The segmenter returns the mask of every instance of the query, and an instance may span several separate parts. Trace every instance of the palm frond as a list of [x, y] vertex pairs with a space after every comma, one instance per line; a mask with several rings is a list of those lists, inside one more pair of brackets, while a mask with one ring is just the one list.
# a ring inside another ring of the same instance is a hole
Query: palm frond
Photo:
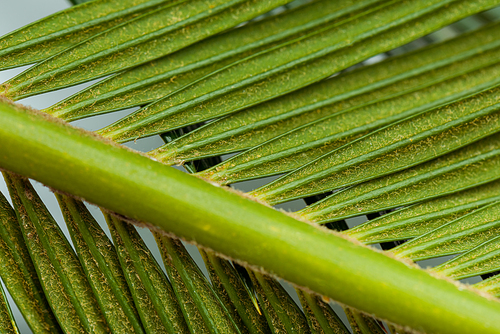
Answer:
[[[105, 214], [113, 237], [113, 247], [80, 201], [58, 195], [78, 255], [73, 252], [27, 180], [10, 173], [6, 176], [16, 208], [2, 205], [2, 221], [11, 222], [15, 211], [21, 224], [16, 238], [30, 251], [37, 277], [30, 270], [25, 256], [16, 252], [6, 236], [5, 261], [24, 273], [18, 279], [33, 282], [15, 298], [19, 304], [31, 293], [40, 304], [50, 303], [54, 317], [27, 308], [23, 313], [36, 315], [29, 325], [68, 331], [73, 325], [86, 332], [124, 331], [132, 326], [137, 333], [158, 331], [230, 333], [305, 332], [348, 332], [324, 299], [308, 290], [298, 290], [303, 313], [273, 276], [278, 276], [349, 305], [344, 309], [355, 333], [406, 332], [384, 324], [362, 312], [426, 333], [498, 332], [500, 305], [477, 290], [500, 296], [498, 275], [475, 285], [474, 291], [446, 280], [493, 274], [500, 269], [497, 258], [499, 134], [498, 101], [498, 22], [461, 36], [368, 66], [349, 67], [414, 40], [458, 20], [499, 5], [493, 0], [457, 1], [312, 1], [276, 15], [257, 17], [288, 1], [126, 1], [115, 7], [107, 0], [94, 0], [37, 22], [0, 39], [0, 58], [4, 69], [33, 63], [37, 64], [0, 86], [2, 94], [16, 100], [108, 76], [92, 86], [46, 109], [48, 113], [69, 121], [137, 106], [141, 108], [96, 133], [118, 143], [161, 134], [166, 144], [141, 157], [97, 136], [67, 127], [53, 119], [0, 101], [1, 139], [5, 144], [0, 155], [0, 167], [42, 181], [55, 189], [89, 201], [136, 222], [143, 221], [154, 229], [168, 276], [161, 269], [133, 227], [115, 215]], [[178, 240], [160, 234], [160, 230], [200, 244], [213, 282], [209, 283]], [[246, 195], [252, 201], [219, 187], [226, 184], [286, 173]], [[291, 217], [265, 206], [306, 198], [312, 203]], [[318, 225], [345, 230], [344, 219], [388, 211], [393, 212], [338, 234]], [[451, 255], [460, 255], [427, 272], [405, 262]], [[343, 237], [348, 236], [364, 243], [404, 242], [383, 255]], [[206, 179], [218, 187], [164, 166], [185, 163], [188, 170]], [[242, 151], [220, 164], [198, 160]], [[218, 253], [250, 267], [243, 271]], [[7, 273], [0, 271], [9, 290], [15, 291]], [[64, 293], [56, 294], [50, 285], [60, 287]]]
[[[83, 269], [109, 326], [112, 332], [125, 332], [131, 328], [138, 333], [143, 333], [141, 322], [126, 280], [120, 265], [119, 258], [112, 244], [83, 203], [66, 196], [55, 194], [58, 200], [77, 254]], [[169, 309], [175, 310], [174, 306]]]
[[46, 297], [63, 332], [71, 332], [80, 331], [102, 333], [109, 332], [108, 325], [98, 305], [96, 297], [93, 293], [89, 283], [86, 278], [76, 255], [53, 218], [48, 211], [28, 180], [12, 175], [4, 175], [7, 182], [23, 234], [25, 242], [36, 270]]

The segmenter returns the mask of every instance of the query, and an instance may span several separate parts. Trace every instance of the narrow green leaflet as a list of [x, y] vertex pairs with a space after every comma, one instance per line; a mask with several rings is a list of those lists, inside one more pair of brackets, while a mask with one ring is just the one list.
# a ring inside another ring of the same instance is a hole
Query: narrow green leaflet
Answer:
[[414, 238], [431, 231], [447, 223], [473, 211], [483, 206], [500, 200], [500, 181], [494, 181], [489, 183], [439, 198], [413, 205], [404, 209], [395, 211], [352, 228], [343, 232], [367, 244]]
[[55, 194], [60, 206], [75, 248], [83, 268], [101, 309], [113, 333], [128, 333], [132, 331], [136, 333], [144, 333], [141, 323], [125, 278], [118, 259], [114, 246], [86, 208], [83, 203], [63, 195]]
[[95, 333], [108, 333], [109, 329], [78, 259], [73, 250], [55, 221], [48, 211], [27, 179], [21, 178], [17, 176], [4, 174], [18, 217], [26, 243], [47, 299], [64, 333], [78, 333], [82, 332]]
[[471, 249], [481, 244], [498, 235], [500, 231], [500, 204], [496, 202], [453, 221], [439, 228], [403, 244], [390, 250], [395, 256], [409, 258], [413, 260], [419, 260], [463, 252]]
[[[470, 15], [476, 10], [484, 10], [493, 5], [493, 1], [482, 0], [472, 5], [468, 2], [455, 2], [444, 8], [445, 2], [430, 2], [400, 1], [394, 4], [386, 3], [384, 7], [339, 25], [316, 32], [310, 35], [246, 59], [211, 75], [184, 90], [139, 110], [119, 121], [98, 131], [101, 135], [120, 142], [131, 140], [143, 136], [148, 136], [231, 113], [309, 85], [373, 55], [383, 52], [454, 21], [465, 15]], [[418, 18], [419, 24], [413, 22]]]
[[494, 272], [500, 269], [500, 237], [493, 237], [493, 238], [484, 243], [477, 246], [464, 254], [431, 269], [431, 270], [455, 279], [461, 279], [488, 273]]
[[[269, 325], [273, 327], [276, 334], [281, 332], [275, 328], [278, 326], [284, 329], [284, 333], [311, 333], [308, 323], [304, 315], [289, 295], [277, 280], [265, 274], [255, 271], [248, 272], [254, 284], [260, 286], [257, 290], [258, 296], [262, 299], [263, 298], [267, 301], [262, 305], [266, 312], [272, 314], [273, 319]], [[279, 320], [279, 326], [277, 323]]]
[[190, 333], [183, 316], [182, 312], [171, 285], [164, 273], [133, 226], [105, 213], [105, 217], [113, 239], [122, 268], [144, 328], [147, 333]]
[[[240, 295], [237, 293], [231, 297], [222, 283], [222, 279], [226, 279], [229, 272], [226, 268], [232, 265], [226, 260], [220, 260], [219, 263], [218, 269], [223, 269], [217, 271], [208, 258], [207, 252], [200, 248], [199, 251], [204, 261], [209, 277], [213, 291], [217, 294], [218, 298], [225, 308], [242, 333], [250, 333], [245, 322], [242, 319], [236, 305], [240, 306], [244, 304], [238, 303], [239, 301]], [[239, 291], [241, 292], [241, 297], [246, 298], [249, 306], [254, 308], [249, 297], [249, 295], [244, 288]], [[253, 332], [263, 332], [257, 328], [252, 328]], [[237, 286], [229, 291], [232, 292], [238, 292]], [[250, 321], [249, 326], [254, 327], [254, 324]], [[211, 253], [212, 258], [216, 258], [215, 254]], [[265, 322], [265, 318], [261, 317], [264, 321], [264, 325], [268, 325]], [[232, 298], [236, 297], [233, 304]], [[238, 279], [240, 278], [235, 275], [234, 278]], [[235, 269], [233, 273], [237, 274]], [[240, 287], [242, 287], [242, 283], [240, 282]], [[242, 294], [246, 292], [246, 296]], [[220, 271], [221, 275], [218, 275]], [[264, 329], [268, 326], [263, 327]]]
[[[168, 164], [182, 163], [183, 161], [237, 151], [250, 148], [300, 126], [337, 113], [359, 107], [420, 89], [430, 85], [434, 85], [441, 90], [435, 103], [442, 103], [458, 97], [437, 84], [451, 78], [455, 78], [476, 69], [487, 67], [498, 60], [498, 45], [499, 24], [495, 24], [447, 42], [431, 46], [400, 57], [390, 58], [384, 62], [360, 68], [354, 71], [345, 72], [331, 79], [314, 84], [298, 91], [222, 118], [206, 125], [150, 153], [160, 160]], [[448, 82], [454, 88], [469, 95], [471, 87], [479, 88], [495, 76], [488, 77], [489, 70], [478, 73], [474, 78], [470, 75], [465, 78]]]
[[403, 206], [446, 195], [477, 186], [500, 178], [500, 134], [495, 134], [478, 142], [439, 158], [409, 169], [342, 190], [298, 212], [298, 214], [312, 221], [324, 223], [364, 214]]
[[235, 269], [228, 260], [221, 259], [212, 252], [205, 250], [199, 249], [205, 263], [214, 289], [223, 303], [231, 314], [236, 313], [239, 317], [232, 316], [234, 320], [241, 319], [243, 326], [240, 326], [242, 332], [255, 333], [271, 333], [268, 325], [264, 316], [259, 313], [260, 307], [253, 303], [257, 301], [251, 298], [250, 291], [248, 291]]
[[466, 145], [500, 130], [500, 87], [436, 109], [431, 110], [392, 124], [350, 143], [267, 185], [252, 192], [255, 197], [270, 203], [276, 203], [321, 193], [356, 184], [422, 163]]
[[268, 324], [271, 329], [272, 333], [287, 333], [287, 330], [284, 324], [282, 323], [280, 318], [272, 306], [264, 290], [257, 280], [254, 276], [254, 272], [249, 270], [249, 275], [255, 288], [257, 298], [261, 307], [262, 312], [266, 318]]
[[210, 38], [155, 61], [137, 67], [118, 74], [102, 81], [47, 109], [45, 111], [66, 120], [72, 120], [110, 111], [135, 106], [144, 105], [170, 94], [223, 67], [241, 59], [288, 40], [300, 37], [315, 28], [327, 25], [333, 20], [341, 20], [344, 15], [352, 15], [357, 11], [379, 0], [366, 0], [359, 2], [348, 0], [332, 2], [328, 0], [319, 0], [292, 10], [244, 26]]
[[473, 287], [491, 294], [492, 295], [496, 297], [500, 297], [500, 275], [496, 275], [473, 285]]
[[33, 332], [38, 333], [57, 333], [61, 331], [46, 299], [27, 248], [15, 213], [4, 196], [0, 192], [0, 275], [10, 294]]
[[[209, 331], [198, 309], [197, 305], [194, 301], [188, 289], [184, 284], [180, 275], [175, 269], [171, 260], [163, 255], [162, 258], [171, 281], [174, 282], [173, 288], [183, 314], [190, 332], [193, 333], [204, 333]], [[166, 254], [163, 246], [159, 239], [160, 235], [154, 234], [161, 254]]]
[[206, 326], [207, 333], [241, 333], [231, 315], [217, 296], [215, 292], [206, 278], [202, 273], [182, 244], [180, 240], [176, 240], [165, 236], [161, 236], [157, 234], [155, 237], [158, 243], [166, 269], [171, 279], [175, 291], [178, 297], [183, 290], [187, 292], [196, 306]]
[[[257, 298], [258, 298], [259, 304], [268, 324], [271, 329], [272, 333], [286, 333], [286, 329], [274, 310], [271, 305], [265, 294], [264, 290], [262, 288], [259, 284], [254, 284]], [[256, 278], [252, 278], [252, 282], [256, 282]], [[249, 272], [250, 277], [252, 277], [252, 272]]]
[[19, 331], [6, 297], [4, 289], [2, 285], [0, 285], [0, 332], [3, 334], [19, 334]]
[[42, 19], [1, 37], [0, 42], [0, 70], [34, 63], [48, 58], [99, 33], [136, 17], [163, 4], [175, 3], [175, 0], [125, 0], [117, 2], [110, 0], [97, 0], [78, 7], [72, 7]]
[[[416, 134], [419, 129], [412, 129], [406, 132], [400, 131], [402, 137], [413, 135], [414, 144], [410, 145], [406, 142], [392, 143], [386, 133], [398, 125], [390, 126], [385, 132], [379, 131], [355, 140], [361, 136], [368, 134], [369, 131], [454, 100], [474, 92], [499, 84], [500, 64], [498, 64], [428, 87], [360, 108], [340, 112], [303, 126], [282, 135], [226, 161], [222, 164], [204, 172], [203, 176], [224, 184], [297, 170], [254, 193], [271, 202], [285, 200], [290, 196], [299, 196], [303, 190], [323, 192], [327, 189], [334, 189], [382, 175], [385, 169], [391, 172], [432, 158], [440, 152], [424, 152], [424, 147], [414, 148], [423, 142], [432, 146], [432, 141], [443, 140], [435, 134], [432, 138], [433, 129]], [[473, 141], [496, 130], [495, 123], [477, 130], [475, 138], [472, 132], [464, 141]], [[395, 162], [388, 154], [385, 158], [387, 162], [377, 161], [370, 162], [373, 157], [382, 155], [393, 149], [393, 154], [409, 154], [412, 159], [405, 160], [400, 156]], [[465, 143], [451, 140], [451, 146], [459, 147]], [[387, 169], [373, 168], [373, 163], [386, 165]], [[452, 149], [449, 144], [441, 148], [442, 152]], [[352, 169], [361, 169], [363, 173], [352, 173]], [[416, 150], [420, 150], [420, 155], [411, 154]], [[466, 121], [468, 116], [463, 116], [462, 120]], [[475, 108], [478, 116], [482, 113]], [[291, 195], [289, 189], [295, 189]], [[484, 107], [489, 106], [485, 100]], [[441, 113], [442, 109], [434, 112]], [[496, 57], [500, 56], [500, 49]], [[310, 162], [310, 166], [303, 166]], [[402, 82], [402, 88], [406, 88]]]
[[287, 2], [283, 0], [270, 2], [261, 0], [213, 0], [209, 2], [202, 0], [193, 0], [165, 6], [160, 9], [150, 12], [116, 27], [106, 31], [31, 68], [4, 84], [7, 89], [5, 93], [8, 97], [16, 99], [76, 84], [100, 77], [156, 59], [181, 49], [205, 38], [223, 31]]
[[309, 293], [297, 288], [296, 290], [310, 328], [313, 333], [323, 334], [349, 334], [349, 331], [337, 315], [328, 304], [326, 301], [322, 300], [322, 298], [316, 295]]
[[348, 318], [350, 324], [353, 329], [353, 334], [385, 334], [385, 330], [383, 330], [378, 322], [374, 319], [362, 313], [350, 308], [345, 308], [345, 312]]

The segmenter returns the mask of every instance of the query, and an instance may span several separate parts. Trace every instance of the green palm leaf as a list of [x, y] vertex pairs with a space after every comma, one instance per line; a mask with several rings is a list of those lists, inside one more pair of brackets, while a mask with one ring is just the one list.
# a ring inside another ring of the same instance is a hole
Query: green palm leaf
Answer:
[[101, 309], [111, 330], [117, 333], [124, 333], [133, 328], [136, 333], [144, 333], [142, 326], [124, 275], [121, 269], [115, 249], [100, 227], [82, 203], [66, 196], [57, 194], [57, 198], [61, 207], [67, 226], [80, 261]]
[[57, 13], [28, 26], [17, 30], [3, 37], [0, 41], [0, 50], [1, 69], [5, 69], [33, 63], [46, 59], [95, 35], [112, 27], [132, 19], [163, 4], [173, 3], [175, 1], [155, 0], [126, 0], [117, 4], [112, 1], [94, 1], [78, 7], [69, 9], [62, 13]]
[[[442, 26], [444, 22], [452, 22], [464, 15], [470, 15], [474, 9], [478, 11], [492, 5], [485, 3], [476, 8], [457, 3], [455, 8], [438, 9], [445, 5], [447, 1], [436, 1], [424, 4], [410, 1], [400, 2], [393, 6], [384, 5], [373, 13], [369, 11], [361, 17], [323, 29], [309, 35], [262, 52], [236, 63], [201, 80], [192, 86], [142, 109], [123, 119], [99, 131], [99, 134], [119, 142], [136, 139], [137, 137], [151, 135], [228, 114], [298, 89], [327, 77], [366, 58], [388, 50], [432, 31]], [[413, 21], [419, 17], [424, 22], [416, 26]], [[347, 36], [340, 37], [339, 31], [345, 32]], [[369, 43], [355, 43], [368, 39]], [[369, 39], [376, 32], [381, 33]], [[196, 111], [203, 108], [202, 114]]]
[[338, 20], [347, 15], [353, 15], [362, 8], [371, 4], [374, 0], [365, 1], [358, 3], [349, 0], [334, 3], [324, 0], [317, 1], [285, 14], [274, 16], [210, 38], [155, 61], [151, 62], [116, 75], [76, 94], [46, 110], [53, 115], [68, 120], [76, 119], [127, 107], [144, 105], [171, 94], [213, 72], [219, 70], [232, 63], [269, 48], [304, 35], [312, 30], [329, 25], [333, 21]]
[[[90, 80], [164, 56], [251, 18], [281, 4], [277, 2], [272, 5], [261, 1], [254, 1], [247, 3], [241, 0], [219, 0], [210, 2], [200, 1], [174, 1], [154, 10], [105, 31], [31, 68], [12, 79], [6, 85], [6, 94], [10, 97], [20, 98]], [[60, 82], [55, 76], [63, 78]]]
[[496, 167], [500, 163], [499, 154], [499, 135], [495, 134], [482, 140], [475, 145], [466, 147], [442, 157], [406, 170], [348, 188], [335, 193], [327, 198], [304, 209], [300, 213], [303, 217], [319, 222], [326, 222], [356, 216], [360, 214], [395, 208], [405, 205], [413, 204], [427, 199], [434, 198], [456, 192], [495, 180], [500, 177]]
[[477, 187], [458, 192], [432, 200], [413, 205], [401, 210], [398, 210], [350, 229], [345, 233], [365, 243], [372, 243], [407, 239], [419, 236], [435, 229], [478, 208], [500, 200], [500, 181], [494, 181]]
[[83, 331], [91, 333], [105, 333], [110, 331], [77, 257], [54, 220], [32, 187], [28, 180], [20, 178], [14, 175], [8, 175], [6, 179], [18, 216], [19, 223], [25, 236], [25, 242], [36, 269], [38, 276], [50, 305], [63, 331], [71, 333], [77, 333]]
[[[52, 312], [45, 296], [34, 266], [25, 243], [22, 232], [17, 220], [16, 213], [7, 201], [4, 195], [0, 196], [1, 209], [0, 214], [2, 218], [1, 233], [2, 233], [1, 252], [2, 269], [0, 275], [10, 294], [13, 298], [30, 327], [34, 332], [41, 333], [56, 333], [61, 331]], [[8, 304], [4, 304], [6, 306], [2, 312], [5, 315], [8, 311]], [[2, 328], [9, 328], [6, 324], [4, 315]], [[7, 300], [3, 297], [4, 302]]]
[[[496, 80], [494, 74], [496, 66], [488, 67], [492, 62], [497, 63], [496, 51], [484, 51], [495, 44], [490, 42], [493, 35], [493, 26], [482, 31], [403, 56], [357, 70], [343, 73], [336, 77], [305, 88], [293, 93], [210, 123], [150, 153], [165, 163], [180, 163], [187, 160], [242, 150], [256, 146], [266, 140], [275, 138], [273, 142], [268, 143], [234, 160], [216, 168], [218, 173], [211, 175], [211, 179], [224, 180], [232, 174], [226, 171], [232, 163], [242, 169], [245, 162], [251, 161], [254, 170], [261, 160], [268, 172], [253, 172], [257, 176], [282, 171], [291, 170], [293, 165], [285, 168], [286, 159], [295, 160], [281, 151], [292, 148], [291, 140], [297, 142], [291, 151], [296, 154], [317, 156], [321, 155], [321, 148], [325, 153], [343, 138], [356, 136], [395, 120], [456, 99], [493, 85]], [[441, 58], [452, 55], [456, 57], [451, 65], [446, 63], [454, 58]], [[277, 136], [291, 130], [295, 130], [282, 137]], [[276, 155], [272, 164], [270, 154]], [[417, 95], [420, 99], [409, 99]], [[287, 142], [280, 147], [281, 140]], [[316, 148], [315, 154], [309, 153]]]
[[[78, 254], [74, 253], [28, 182], [12, 173], [6, 176], [24, 236], [16, 239], [27, 246], [46, 297], [42, 295], [25, 259], [12, 267], [30, 287], [18, 293], [18, 304], [32, 293], [39, 304], [50, 303], [58, 323], [27, 306], [22, 312], [35, 315], [30, 327], [61, 326], [64, 331], [125, 331], [132, 326], [136, 332], [348, 332], [327, 303], [329, 296], [349, 306], [344, 310], [355, 333], [381, 333], [387, 330], [377, 318], [424, 332], [441, 333], [500, 332], [499, 303], [480, 291], [500, 296], [500, 278], [493, 276], [470, 289], [447, 279], [495, 274], [499, 267], [497, 258], [499, 162], [498, 75], [498, 23], [494, 23], [457, 38], [352, 71], [347, 68], [380, 53], [387, 52], [446, 25], [498, 5], [494, 0], [458, 1], [315, 1], [235, 27], [288, 1], [128, 1], [116, 6], [105, 0], [94, 0], [20, 29], [0, 39], [1, 68], [38, 63], [2, 85], [2, 94], [15, 100], [110, 75], [102, 81], [45, 110], [67, 121], [137, 106], [141, 109], [96, 132], [118, 143], [160, 134], [167, 143], [143, 156], [124, 149], [104, 138], [69, 127], [54, 118], [0, 101], [0, 167], [39, 180], [58, 190], [103, 206], [114, 243], [114, 248], [79, 201], [57, 194]], [[123, 220], [154, 228], [168, 275], [163, 272], [133, 227]], [[228, 191], [219, 185], [283, 173], [287, 174], [245, 195]], [[179, 241], [169, 234], [200, 244], [212, 282], [205, 278]], [[345, 230], [348, 226], [343, 219], [364, 215], [371, 216], [385, 210], [395, 211], [339, 234], [318, 225]], [[275, 204], [304, 198], [311, 205], [288, 216], [261, 203]], [[449, 254], [461, 254], [426, 273], [409, 262]], [[273, 276], [279, 276], [296, 284], [302, 311]], [[382, 243], [383, 250], [389, 248], [388, 241], [403, 243], [384, 255], [358, 243]], [[186, 168], [209, 183], [164, 166], [188, 162]], [[3, 257], [22, 259], [4, 235]], [[214, 160], [197, 160], [240, 151], [244, 152], [215, 166]], [[9, 290], [17, 284], [5, 270], [0, 272]], [[5, 218], [14, 214], [7, 204], [2, 206]], [[3, 313], [12, 324], [7, 305]], [[236, 263], [248, 266], [247, 274]]]

